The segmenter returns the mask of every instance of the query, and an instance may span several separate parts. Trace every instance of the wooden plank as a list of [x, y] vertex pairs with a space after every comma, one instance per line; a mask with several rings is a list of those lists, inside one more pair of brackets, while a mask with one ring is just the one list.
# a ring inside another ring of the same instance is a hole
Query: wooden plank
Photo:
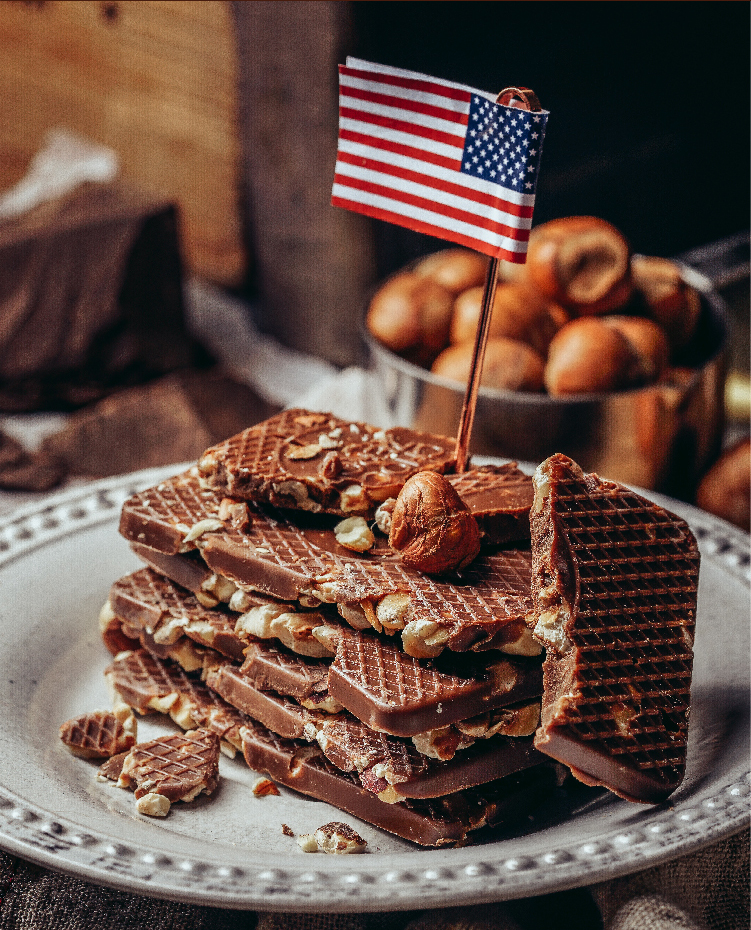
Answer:
[[89, 0], [57, 0], [40, 3], [20, 3], [3, 0], [0, 4], [0, 190], [8, 187], [21, 177], [49, 128], [66, 127], [115, 149], [120, 154], [124, 178], [180, 203], [184, 251], [189, 270], [218, 283], [237, 284], [244, 279], [247, 261], [242, 242], [240, 215], [240, 152], [237, 129], [237, 68], [233, 23], [229, 4], [218, 0], [129, 0], [125, 2], [93, 2]]

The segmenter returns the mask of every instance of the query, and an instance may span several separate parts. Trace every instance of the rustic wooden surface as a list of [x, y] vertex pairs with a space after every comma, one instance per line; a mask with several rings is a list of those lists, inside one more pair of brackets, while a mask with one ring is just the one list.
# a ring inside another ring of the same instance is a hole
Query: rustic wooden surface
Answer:
[[232, 3], [237, 26], [240, 73], [240, 118], [247, 190], [247, 226], [251, 231], [255, 281], [259, 295], [259, 325], [288, 345], [342, 365], [358, 360], [365, 298], [374, 278], [372, 224], [362, 216], [330, 206], [338, 132], [338, 64], [345, 60], [349, 38], [349, 3], [307, 2], [282, 3], [258, 0]]
[[189, 269], [218, 283], [235, 284], [243, 279], [246, 267], [240, 224], [240, 155], [237, 131], [237, 77], [235, 43], [230, 4], [216, 0], [129, 0], [123, 2], [87, 0], [1, 1], [0, 13], [0, 191], [21, 178], [49, 128], [65, 127], [113, 148], [120, 154], [124, 179], [177, 201], [181, 208], [184, 251]]

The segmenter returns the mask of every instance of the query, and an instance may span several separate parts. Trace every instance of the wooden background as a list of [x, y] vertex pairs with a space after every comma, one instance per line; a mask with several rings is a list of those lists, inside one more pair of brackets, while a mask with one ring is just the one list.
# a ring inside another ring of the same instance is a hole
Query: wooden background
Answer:
[[237, 128], [237, 66], [231, 4], [214, 0], [135, 0], [100, 2], [93, 0], [53, 0], [25, 2], [0, 1], [0, 191], [20, 179], [49, 128], [68, 128], [115, 149], [120, 154], [123, 177], [150, 191], [170, 197], [180, 204], [184, 253], [188, 269], [215, 282], [235, 286], [245, 279], [247, 268], [240, 219], [241, 164]]

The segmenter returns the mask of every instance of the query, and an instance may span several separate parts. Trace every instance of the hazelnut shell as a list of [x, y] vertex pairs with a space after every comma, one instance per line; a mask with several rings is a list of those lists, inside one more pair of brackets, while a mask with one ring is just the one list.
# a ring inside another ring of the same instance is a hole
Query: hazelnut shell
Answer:
[[465, 567], [479, 554], [481, 534], [477, 522], [454, 488], [443, 476], [433, 472], [420, 472], [407, 480], [399, 493], [393, 511], [388, 543], [399, 552], [404, 563], [427, 574], [439, 574]]

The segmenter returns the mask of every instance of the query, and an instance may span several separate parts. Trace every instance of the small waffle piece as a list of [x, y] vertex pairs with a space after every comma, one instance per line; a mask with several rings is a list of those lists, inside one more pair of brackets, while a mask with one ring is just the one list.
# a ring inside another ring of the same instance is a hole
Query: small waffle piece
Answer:
[[98, 759], [106, 758], [119, 754], [135, 745], [136, 737], [135, 718], [104, 711], [96, 711], [84, 714], [66, 721], [60, 728], [60, 738], [73, 754], [83, 758]]
[[626, 488], [585, 473], [574, 462], [559, 453], [540, 464], [535, 477], [536, 494], [531, 516], [534, 563], [535, 633], [546, 645], [542, 723], [534, 742], [540, 750], [566, 764], [584, 782], [605, 786], [626, 799], [657, 803], [669, 796], [682, 780], [685, 766], [699, 563], [697, 543], [685, 521]]
[[210, 486], [230, 497], [267, 502], [277, 506], [346, 516], [359, 515], [371, 518], [380, 501], [397, 496], [406, 479], [420, 470], [449, 471], [454, 465], [454, 440], [400, 427], [384, 430], [366, 424], [342, 420], [329, 414], [294, 409], [283, 412], [207, 450], [198, 462], [201, 475]]
[[139, 744], [132, 748], [124, 758], [117, 782], [120, 787], [134, 788], [139, 813], [163, 816], [168, 812], [170, 804], [179, 801], [190, 802], [202, 793], [211, 794], [218, 784], [219, 737], [205, 729], [196, 729], [180, 734], [170, 734]]

